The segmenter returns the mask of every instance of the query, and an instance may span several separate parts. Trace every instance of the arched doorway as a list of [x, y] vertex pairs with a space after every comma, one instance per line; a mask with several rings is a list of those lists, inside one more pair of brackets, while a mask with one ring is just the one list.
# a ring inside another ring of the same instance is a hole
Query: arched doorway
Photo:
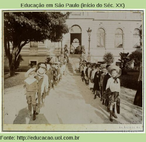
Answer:
[[82, 41], [81, 40], [82, 32], [81, 28], [77, 25], [73, 25], [70, 30], [70, 53], [73, 54], [81, 54], [81, 49]]

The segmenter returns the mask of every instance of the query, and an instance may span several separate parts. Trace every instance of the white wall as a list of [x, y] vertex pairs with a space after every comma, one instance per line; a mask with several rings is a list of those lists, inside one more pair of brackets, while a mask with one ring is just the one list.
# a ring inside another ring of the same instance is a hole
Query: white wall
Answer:
[[[90, 47], [90, 51], [92, 56], [99, 59], [100, 60], [102, 60], [103, 55], [107, 52], [112, 52], [115, 57], [116, 61], [119, 57], [119, 53], [122, 52], [131, 52], [135, 50], [133, 47], [133, 33], [135, 28], [139, 28], [142, 23], [141, 14], [142, 13], [124, 12], [104, 12], [100, 13], [96, 12], [88, 12], [80, 15], [74, 16], [76, 15], [70, 16], [71, 17], [67, 20], [67, 24], [70, 29], [73, 25], [78, 25], [81, 27], [82, 31], [82, 45], [84, 45], [86, 49], [86, 55], [88, 52], [88, 44], [89, 46], [87, 30], [89, 26], [92, 29]], [[105, 31], [105, 48], [101, 48], [97, 47], [97, 32], [98, 28], [103, 28]], [[121, 28], [123, 31], [123, 48], [115, 48], [115, 32], [117, 28]], [[70, 33], [69, 33], [65, 35], [63, 39], [63, 47], [66, 43], [70, 48]]]

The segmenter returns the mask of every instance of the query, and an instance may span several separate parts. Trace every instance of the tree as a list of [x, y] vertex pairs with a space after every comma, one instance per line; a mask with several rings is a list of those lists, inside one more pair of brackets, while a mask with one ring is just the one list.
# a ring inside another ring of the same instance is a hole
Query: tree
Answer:
[[112, 64], [114, 62], [114, 58], [112, 53], [108, 52], [109, 53], [106, 53], [103, 57], [104, 62], [108, 65]]
[[129, 55], [130, 60], [134, 60], [136, 62], [134, 64], [136, 68], [140, 68], [139, 67], [142, 60], [142, 52], [141, 52], [137, 50], [133, 52]]
[[16, 70], [19, 66], [21, 61], [22, 63], [23, 59], [21, 55], [19, 53], [19, 55], [15, 63], [15, 68]]
[[121, 62], [120, 66], [122, 70], [122, 74], [127, 74], [126, 69], [126, 65], [130, 60], [129, 59], [129, 55], [128, 57], [129, 53], [124, 53], [120, 52], [119, 56], [120, 54], [120, 58], [119, 61]]
[[15, 73], [15, 64], [17, 61], [19, 57], [19, 55], [21, 51], [24, 46], [25, 45], [31, 41], [39, 41], [43, 42], [46, 39], [56, 42], [61, 40], [63, 35], [64, 34], [68, 32], [68, 28], [66, 24], [65, 23], [69, 15], [69, 13], [53, 12], [5, 12], [4, 15], [4, 42], [5, 54], [9, 61], [10, 76], [13, 76]]

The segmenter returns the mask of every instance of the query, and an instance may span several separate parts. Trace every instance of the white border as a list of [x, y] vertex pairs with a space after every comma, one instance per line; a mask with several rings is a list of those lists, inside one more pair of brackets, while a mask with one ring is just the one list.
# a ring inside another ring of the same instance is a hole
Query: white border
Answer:
[[[17, 11], [21, 10], [21, 11], [25, 10], [24, 11], [28, 10], [35, 11], [40, 11], [44, 10], [49, 11], [47, 10], [54, 11], [99, 11], [97, 10], [102, 11], [131, 11], [129, 10], [133, 11], [136, 10], [136, 11], [140, 10], [144, 11], [143, 22], [143, 37], [144, 35], [143, 42], [143, 63], [144, 67], [143, 74], [143, 80], [144, 80], [143, 84], [145, 84], [145, 63], [146, 57], [144, 55], [146, 54], [145, 51], [145, 9], [22, 9], [18, 8], [20, 9], [0, 9], [0, 23], [1, 31], [3, 31], [2, 22], [2, 11], [5, 10], [9, 11], [10, 10]], [[59, 133], [66, 134], [70, 134], [68, 133], [74, 134], [79, 133], [77, 134], [86, 133], [101, 133], [105, 134], [110, 133], [128, 133], [126, 134], [131, 133], [145, 133], [145, 96], [143, 93], [144, 98], [143, 111], [144, 111], [143, 115], [144, 119], [143, 121], [144, 123], [144, 132], [124, 132], [124, 129], [123, 132], [34, 132], [36, 131], [32, 132], [2, 132], [2, 128], [0, 126], [0, 133], [5, 134], [14, 134], [18, 133], [19, 134], [30, 133], [35, 134], [33, 133], [41, 134], [45, 134], [43, 133], [47, 134], [49, 133], [52, 134], [61, 134]], [[1, 38], [0, 43], [1, 47], [0, 54], [1, 55], [0, 62], [1, 63], [0, 66], [1, 67], [0, 76], [3, 77], [2, 72], [2, 62], [3, 64], [2, 60], [3, 56], [2, 51], [3, 50], [2, 43], [2, 32], [0, 32], [0, 40]], [[0, 98], [0, 114], [2, 114], [2, 107], [1, 98], [2, 96]], [[2, 84], [3, 79], [1, 78], [2, 79], [0, 84], [0, 88], [4, 87], [3, 86]], [[2, 124], [2, 115], [0, 118], [0, 124]], [[2, 89], [0, 93], [2, 95]], [[144, 93], [145, 91], [145, 87], [143, 92]]]

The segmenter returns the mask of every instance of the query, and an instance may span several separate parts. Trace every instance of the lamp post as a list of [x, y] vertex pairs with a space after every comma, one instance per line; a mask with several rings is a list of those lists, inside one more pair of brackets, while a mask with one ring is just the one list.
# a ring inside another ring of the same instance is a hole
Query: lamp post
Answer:
[[91, 31], [90, 26], [87, 31], [89, 39], [88, 38], [89, 43], [88, 50], [88, 59], [90, 62], [90, 38], [92, 30]]

